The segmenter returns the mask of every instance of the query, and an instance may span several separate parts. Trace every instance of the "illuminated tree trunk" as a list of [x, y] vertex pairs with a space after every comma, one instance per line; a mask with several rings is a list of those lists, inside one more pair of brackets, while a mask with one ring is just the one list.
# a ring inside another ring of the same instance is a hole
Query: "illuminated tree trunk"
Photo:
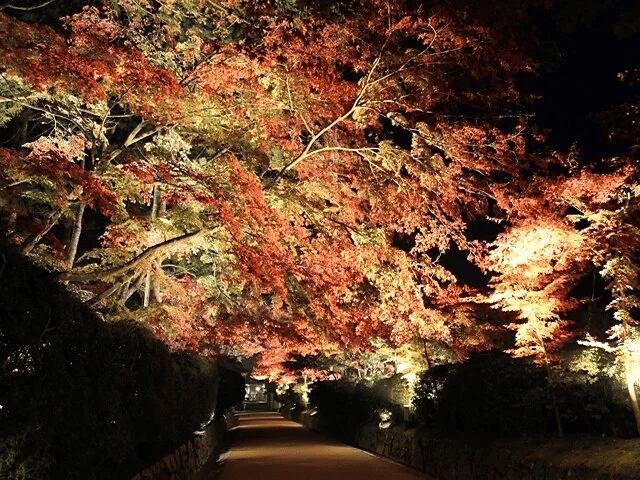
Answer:
[[143, 304], [144, 307], [148, 307], [150, 303], [151, 281], [151, 272], [148, 272], [145, 279], [144, 297]]
[[146, 278], [145, 276], [137, 276], [139, 277], [134, 277], [126, 283], [122, 285], [122, 290], [119, 296], [119, 301], [123, 306], [133, 294], [141, 289], [143, 285]]
[[578, 343], [584, 345], [601, 349], [608, 352], [616, 352], [618, 356], [622, 356], [622, 362], [624, 365], [627, 388], [631, 405], [635, 418], [637, 431], [640, 435], [640, 408], [635, 389], [637, 364], [634, 365], [633, 357], [629, 352], [626, 342], [628, 337], [629, 327], [627, 321], [623, 320], [621, 332], [618, 338], [619, 342], [618, 346], [613, 347], [606, 343], [596, 341], [588, 336], [586, 341], [579, 341]]
[[627, 314], [623, 316], [622, 327], [622, 332], [620, 338], [623, 351], [623, 359], [625, 370], [625, 374], [628, 392], [635, 418], [637, 431], [640, 435], [640, 406], [639, 406], [635, 390], [635, 380], [634, 370], [630, 353], [626, 344], [628, 340], [630, 327], [628, 320], [627, 320], [629, 313], [625, 312]]
[[[153, 199], [151, 211], [151, 220], [153, 221], [157, 218], [160, 207], [161, 188], [160, 185], [155, 185], [153, 189]], [[150, 303], [150, 299], [152, 287], [152, 274], [150, 270], [146, 275], [145, 284], [143, 302], [143, 307], [148, 307]]]
[[[618, 345], [617, 349], [622, 356], [628, 392], [636, 423], [637, 430], [640, 435], [640, 409], [635, 390], [637, 363], [630, 352], [633, 340], [630, 336], [632, 327], [632, 316], [630, 312], [632, 308], [640, 306], [640, 302], [637, 296], [633, 293], [639, 284], [639, 271], [630, 254], [624, 255], [619, 254], [609, 260], [605, 266], [605, 278], [610, 281], [608, 288], [613, 296], [613, 301], [608, 305], [615, 310], [614, 314], [620, 321], [619, 330], [612, 329], [613, 334], [608, 338], [617, 339]], [[630, 198], [628, 194], [625, 209], [629, 208]], [[605, 347], [606, 350], [611, 350]]]
[[110, 296], [119, 290], [124, 284], [128, 284], [135, 277], [135, 273], [130, 276], [131, 277], [126, 278], [121, 281], [117, 282], [108, 289], [93, 299], [89, 306], [94, 309], [101, 301]]
[[624, 355], [625, 373], [628, 391], [631, 403], [635, 418], [637, 431], [640, 435], [640, 406], [639, 406], [635, 390], [635, 380], [631, 365], [631, 361], [629, 353], [626, 351]]
[[65, 257], [65, 260], [69, 269], [73, 268], [73, 266], [77, 252], [78, 245], [82, 230], [82, 224], [83, 214], [86, 206], [82, 203], [80, 203], [77, 210], [72, 233]]

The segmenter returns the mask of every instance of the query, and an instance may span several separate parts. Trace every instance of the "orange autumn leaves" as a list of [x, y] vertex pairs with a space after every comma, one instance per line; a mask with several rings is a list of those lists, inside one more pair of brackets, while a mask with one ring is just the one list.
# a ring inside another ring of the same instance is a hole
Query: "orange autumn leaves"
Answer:
[[[78, 200], [104, 215], [104, 233], [90, 245], [81, 269], [98, 271], [135, 257], [158, 243], [193, 231], [202, 235], [137, 265], [132, 277], [74, 285], [88, 296], [100, 297], [105, 316], [135, 315], [174, 347], [216, 354], [231, 349], [238, 354], [262, 354], [264, 369], [276, 377], [290, 356], [349, 351], [353, 355], [373, 349], [380, 338], [390, 345], [427, 341], [445, 347], [461, 358], [477, 348], [528, 348], [537, 337], [548, 346], [568, 341], [570, 330], [565, 315], [578, 304], [570, 290], [616, 247], [610, 235], [629, 218], [617, 215], [616, 194], [633, 182], [636, 167], [623, 158], [620, 169], [596, 172], [585, 166], [575, 169], [565, 154], [532, 147], [533, 136], [543, 142], [528, 111], [530, 97], [518, 91], [517, 75], [537, 66], [528, 54], [536, 45], [520, 10], [511, 19], [483, 10], [473, 17], [443, 5], [408, 10], [409, 5], [371, 0], [352, 10], [348, 4], [305, 3], [305, 9], [291, 9], [277, 2], [234, 2], [185, 10], [188, 2], [174, 1], [175, 15], [170, 19], [164, 6], [119, 2], [124, 10], [90, 7], [64, 20], [64, 36], [50, 27], [29, 25], [0, 12], [0, 60], [5, 69], [30, 87], [34, 102], [23, 107], [45, 110], [56, 104], [58, 118], [43, 117], [46, 128], [36, 129], [25, 144], [2, 150], [2, 164], [23, 170], [22, 177], [5, 176], [2, 186], [34, 181], [37, 175], [66, 178], [61, 197], [82, 187]], [[36, 203], [4, 202], [4, 213], [26, 219]], [[141, 307], [129, 293], [142, 295], [147, 277], [152, 291], [150, 306]], [[140, 36], [145, 31], [169, 50], [165, 56]], [[505, 329], [518, 331], [517, 345], [505, 345]], [[476, 269], [479, 282], [467, 278], [469, 265]], [[471, 233], [483, 221], [491, 232]], [[105, 137], [101, 144], [90, 135], [95, 130]], [[73, 122], [63, 119], [60, 112], [73, 112]], [[82, 155], [95, 161], [81, 169]], [[57, 122], [65, 127], [54, 131], [48, 127]], [[576, 227], [588, 216], [589, 226]]]

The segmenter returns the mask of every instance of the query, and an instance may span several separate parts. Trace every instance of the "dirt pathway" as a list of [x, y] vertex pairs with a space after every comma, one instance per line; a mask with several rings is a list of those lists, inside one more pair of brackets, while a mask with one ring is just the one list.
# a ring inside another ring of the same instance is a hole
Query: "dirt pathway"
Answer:
[[376, 480], [425, 480], [425, 476], [396, 463], [340, 443], [309, 430], [294, 422], [285, 419], [277, 413], [250, 413], [238, 415], [239, 423], [236, 439], [219, 477], [220, 480]]

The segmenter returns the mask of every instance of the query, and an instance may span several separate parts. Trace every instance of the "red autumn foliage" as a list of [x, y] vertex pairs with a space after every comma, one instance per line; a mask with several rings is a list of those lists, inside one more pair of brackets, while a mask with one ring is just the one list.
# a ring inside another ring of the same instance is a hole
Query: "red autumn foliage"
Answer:
[[[574, 338], [568, 314], [580, 303], [571, 290], [614, 254], [633, 258], [638, 243], [637, 166], [627, 157], [605, 160], [595, 166], [582, 164], [578, 147], [566, 153], [549, 147], [530, 110], [535, 96], [521, 92], [519, 80], [539, 67], [532, 55], [541, 44], [527, 13], [547, 9], [546, 1], [484, 3], [455, 1], [426, 3], [365, 0], [356, 8], [347, 3], [303, 2], [294, 10], [286, 2], [248, 1], [194, 7], [187, 12], [179, 1], [169, 13], [165, 5], [119, 1], [120, 11], [94, 6], [63, 19], [64, 35], [48, 26], [25, 24], [0, 11], [0, 63], [35, 96], [23, 109], [38, 108], [47, 127], [62, 118], [43, 115], [52, 106], [75, 114], [62, 122], [64, 132], [37, 130], [21, 148], [1, 148], [3, 211], [8, 218], [25, 217], [38, 209], [13, 183], [44, 178], [49, 182], [47, 213], [77, 200], [109, 218], [99, 243], [94, 240], [78, 270], [98, 278], [75, 283], [108, 315], [136, 314], [171, 346], [209, 353], [229, 349], [244, 355], [260, 354], [259, 369], [273, 377], [293, 375], [287, 363], [292, 357], [347, 352], [351, 355], [371, 351], [379, 340], [393, 347], [412, 342], [442, 346], [460, 360], [474, 350], [501, 348], [528, 355], [554, 351]], [[624, 122], [610, 128], [612, 134], [635, 139], [632, 127]], [[516, 329], [516, 345], [505, 345], [505, 330]], [[148, 306], [137, 305], [131, 292], [146, 299]], [[171, 242], [193, 232], [193, 239]], [[93, 163], [82, 169], [81, 157]]]

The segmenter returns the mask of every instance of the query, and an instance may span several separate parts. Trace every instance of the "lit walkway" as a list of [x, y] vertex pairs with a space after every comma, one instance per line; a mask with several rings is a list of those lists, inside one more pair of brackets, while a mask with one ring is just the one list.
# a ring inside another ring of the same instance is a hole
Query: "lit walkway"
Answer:
[[239, 429], [230, 454], [220, 476], [220, 480], [364, 480], [418, 480], [426, 477], [400, 465], [335, 441], [309, 430], [294, 422], [286, 420], [280, 415], [275, 413], [247, 413], [239, 415]]

